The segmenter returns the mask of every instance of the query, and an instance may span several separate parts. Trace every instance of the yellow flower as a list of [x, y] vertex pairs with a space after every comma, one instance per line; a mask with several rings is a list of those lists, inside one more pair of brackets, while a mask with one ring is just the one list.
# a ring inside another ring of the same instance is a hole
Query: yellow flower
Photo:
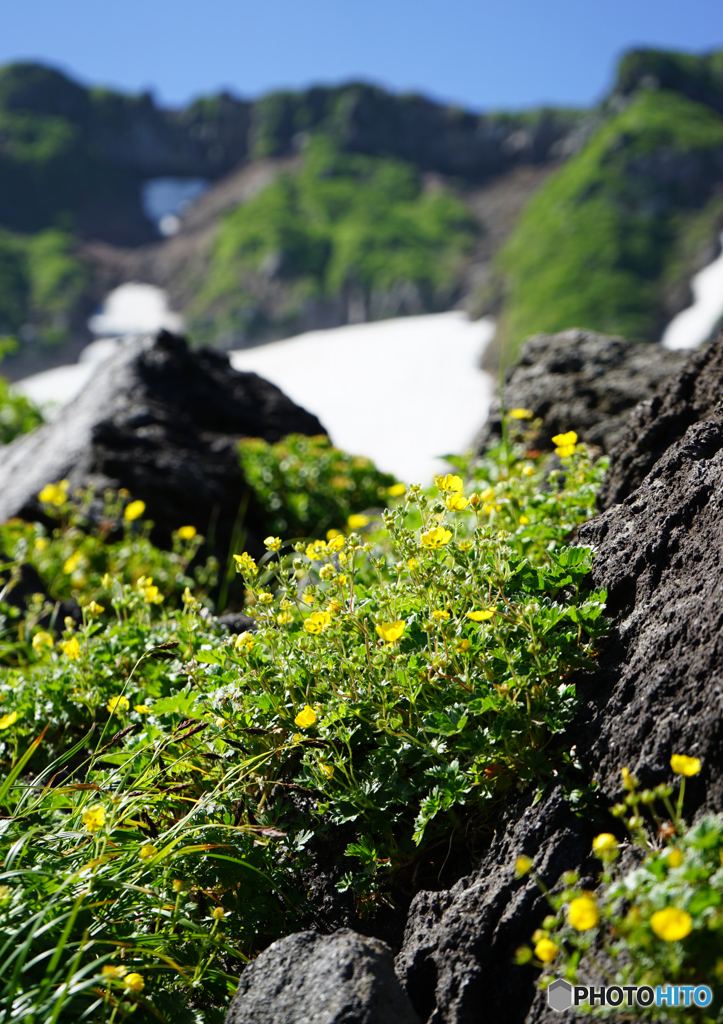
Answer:
[[635, 781], [627, 767], [621, 767], [621, 773], [623, 784], [626, 789], [633, 789], [635, 785]]
[[253, 558], [246, 552], [244, 552], [240, 555], [234, 554], [233, 557], [237, 564], [237, 571], [243, 574], [252, 575], [256, 575], [258, 571], [257, 565]]
[[406, 620], [398, 620], [388, 623], [378, 623], [375, 628], [378, 635], [386, 642], [390, 644], [396, 642], [402, 635], [406, 626]]
[[140, 974], [134, 972], [127, 975], [124, 980], [125, 987], [135, 993], [139, 993], [143, 991], [145, 984], [144, 980]]
[[601, 833], [594, 838], [592, 846], [594, 853], [598, 855], [606, 855], [618, 850], [618, 842], [616, 837], [610, 833]]
[[139, 518], [145, 512], [146, 506], [144, 502], [140, 500], [137, 500], [130, 503], [125, 509], [123, 515], [124, 520], [129, 521], [133, 521]]
[[150, 603], [159, 604], [163, 602], [164, 598], [160, 593], [158, 587], [154, 585], [150, 585], [143, 588], [144, 599], [146, 603]]
[[531, 419], [533, 415], [532, 411], [525, 408], [513, 408], [508, 413], [509, 417], [516, 420]]
[[80, 655], [81, 651], [80, 646], [76, 637], [71, 637], [70, 639], [62, 641], [59, 644], [60, 648], [69, 660], [76, 660]]
[[446, 507], [452, 511], [459, 511], [463, 510], [468, 506], [469, 502], [462, 494], [455, 494], [445, 500]]
[[495, 491], [491, 486], [482, 491], [479, 496], [483, 502], [488, 502], [492, 501], [495, 497]]
[[493, 617], [495, 613], [495, 609], [477, 609], [475, 610], [471, 610], [465, 614], [467, 618], [475, 622], [487, 621]]
[[556, 435], [552, 439], [553, 444], [556, 445], [555, 451], [561, 457], [565, 457], [573, 454], [578, 437], [575, 431], [568, 431], [568, 432]]
[[284, 611], [277, 615], [276, 622], [280, 625], [285, 625], [290, 623], [294, 619], [291, 613], [287, 611]]
[[353, 514], [348, 517], [347, 524], [351, 530], [357, 530], [365, 527], [370, 523], [370, 518], [363, 514]]
[[41, 656], [46, 649], [48, 650], [52, 648], [54, 643], [52, 635], [44, 631], [40, 631], [32, 638], [32, 647], [37, 656]]
[[151, 712], [151, 707], [145, 704], [139, 704], [134, 706], [134, 711], [140, 714], [147, 714]]
[[456, 646], [456, 650], [461, 653], [468, 651], [471, 647], [471, 641], [465, 638], [460, 640], [459, 640]]
[[520, 517], [520, 524], [523, 525], [528, 525], [530, 521], [528, 516], [523, 515], [521, 516]]
[[318, 539], [307, 545], [305, 551], [306, 557], [313, 561], [320, 561], [327, 557], [328, 553], [327, 543], [324, 540]]
[[458, 475], [450, 474], [435, 477], [435, 484], [440, 491], [451, 491], [459, 494], [463, 489], [463, 481]]
[[329, 779], [333, 777], [334, 771], [334, 766], [324, 762], [319, 762], [319, 767], [323, 775], [324, 775]]
[[182, 596], [183, 603], [191, 610], [197, 609], [200, 605], [198, 601], [193, 596], [188, 586], [186, 586]]
[[93, 600], [86, 606], [86, 610], [89, 616], [94, 617], [98, 616], [104, 612], [105, 608]]
[[103, 827], [105, 823], [105, 808], [101, 805], [97, 805], [88, 808], [82, 812], [82, 821], [88, 831], [92, 833]]
[[575, 431], [567, 431], [569, 432], [559, 434], [552, 437], [552, 443], [557, 446], [567, 446], [577, 444], [578, 436]]
[[35, 539], [34, 546], [37, 551], [44, 551], [48, 546], [48, 542], [47, 538], [41, 536]]
[[218, 906], [211, 910], [210, 915], [214, 920], [219, 921], [223, 920], [225, 917], [225, 912], [223, 908]]
[[325, 611], [311, 613], [304, 621], [304, 628], [310, 633], [315, 635], [320, 633], [328, 627], [331, 621], [331, 617], [329, 613]]
[[672, 848], [667, 859], [667, 864], [672, 868], [677, 868], [683, 863], [684, 859], [683, 852], [678, 848]]
[[533, 866], [533, 859], [525, 855], [519, 855], [515, 862], [515, 873], [518, 877], [522, 877], [529, 873]]
[[406, 493], [406, 484], [399, 482], [392, 485], [388, 488], [387, 493], [392, 497], [397, 497], [402, 495]]
[[177, 893], [185, 890], [186, 886], [183, 880], [179, 879], [174, 879], [172, 883], [172, 890]]
[[280, 538], [274, 536], [270, 536], [264, 539], [264, 545], [270, 550], [277, 551], [281, 548], [282, 542]]
[[317, 716], [313, 709], [307, 703], [302, 710], [297, 714], [294, 720], [294, 723], [301, 728], [308, 728], [315, 724]]
[[558, 952], [558, 946], [548, 938], [543, 938], [534, 946], [534, 951], [539, 960], [545, 963], [550, 963], [556, 956]]
[[140, 847], [139, 854], [139, 859], [143, 862], [150, 860], [157, 855], [157, 848], [151, 844], [144, 844]]
[[411, 571], [415, 570], [419, 565], [419, 561], [415, 558], [410, 558], [407, 563], [407, 568]]
[[327, 606], [327, 610], [332, 617], [338, 614], [341, 610], [341, 605], [339, 601], [335, 600], [331, 600]]
[[108, 711], [112, 713], [128, 711], [130, 705], [128, 698], [123, 695], [120, 695], [115, 697], [110, 698], [106, 706]]
[[108, 589], [112, 586], [113, 582], [113, 578], [110, 574], [106, 572], [101, 580], [101, 584], [103, 588]]
[[258, 594], [258, 600], [260, 604], [264, 605], [268, 605], [273, 603], [273, 594], [267, 591], [263, 591]]
[[59, 507], [67, 501], [67, 493], [69, 485], [68, 479], [59, 481], [57, 484], [48, 484], [39, 492], [38, 497], [42, 503], [49, 504]]
[[116, 978], [120, 979], [125, 977], [127, 973], [127, 969], [122, 965], [105, 965], [102, 969], [102, 975], [107, 978]]
[[651, 927], [656, 936], [668, 942], [680, 941], [689, 935], [693, 927], [691, 915], [686, 911], [671, 906], [652, 914], [650, 921]]
[[437, 609], [432, 612], [432, 616], [435, 620], [440, 621], [444, 621], [449, 619], [450, 615], [449, 611]]
[[178, 535], [181, 540], [188, 541], [194, 539], [197, 533], [195, 526], [191, 525], [184, 526], [181, 526], [178, 530]]
[[525, 465], [522, 469], [522, 475], [528, 478], [534, 476], [535, 472], [535, 468], [531, 465]]
[[345, 537], [337, 531], [329, 531], [329, 533], [334, 533], [334, 536], [330, 538], [327, 545], [328, 551], [334, 553], [339, 551], [344, 547], [345, 541]]
[[431, 549], [437, 549], [449, 543], [452, 536], [451, 531], [442, 526], [438, 526], [421, 533], [420, 540], [423, 547]]
[[670, 763], [671, 767], [675, 773], [687, 777], [695, 776], [701, 769], [701, 763], [700, 759], [679, 754], [673, 754], [670, 759]]
[[326, 537], [327, 541], [332, 540], [342, 535], [340, 530], [333, 528], [329, 528], [331, 529], [327, 530]]
[[80, 551], [76, 551], [66, 559], [63, 565], [63, 572], [67, 575], [71, 575], [79, 566], [82, 560], [82, 555]]
[[255, 639], [252, 633], [247, 631], [244, 631], [236, 636], [234, 643], [234, 647], [241, 653], [248, 653], [254, 645]]
[[567, 914], [569, 924], [577, 931], [583, 931], [595, 927], [599, 920], [599, 912], [596, 904], [593, 898], [586, 896], [581, 896], [572, 900], [569, 906]]
[[304, 591], [302, 598], [302, 602], [309, 606], [313, 605], [315, 598], [314, 592], [309, 588]]
[[6, 729], [12, 726], [18, 720], [18, 715], [16, 711], [13, 711], [4, 715], [0, 716], [0, 730]]

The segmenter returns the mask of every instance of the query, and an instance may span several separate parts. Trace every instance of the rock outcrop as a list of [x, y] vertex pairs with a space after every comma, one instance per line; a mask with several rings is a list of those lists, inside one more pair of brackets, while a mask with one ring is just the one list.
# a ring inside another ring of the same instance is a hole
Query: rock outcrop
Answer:
[[[685, 353], [666, 351], [656, 344], [641, 344], [580, 329], [573, 329], [556, 334], [540, 334], [527, 339], [517, 362], [506, 371], [503, 387], [503, 400], [506, 409], [527, 408], [543, 423], [536, 443], [542, 448], [551, 447], [551, 438], [557, 433], [575, 429], [581, 440], [609, 452], [624, 435], [629, 415], [637, 403], [650, 398], [664, 382], [679, 370], [686, 357]], [[475, 444], [478, 452], [499, 441], [502, 435], [499, 398], [490, 404], [488, 419]]]
[[127, 488], [133, 497], [145, 501], [147, 517], [155, 522], [154, 540], [166, 546], [173, 530], [190, 523], [213, 541], [217, 553], [227, 550], [235, 523], [242, 518], [250, 548], [264, 532], [263, 513], [255, 505], [239, 465], [235, 442], [248, 435], [274, 442], [292, 431], [312, 435], [326, 432], [316, 417], [293, 403], [278, 388], [254, 374], [233, 371], [226, 356], [209, 350], [189, 350], [184, 339], [162, 331], [157, 337], [142, 337], [125, 344], [101, 366], [81, 394], [52, 422], [0, 449], [0, 522], [13, 516], [34, 519], [42, 513], [36, 496], [45, 484], [68, 478], [72, 489], [85, 486]]
[[306, 931], [289, 936], [274, 943], [246, 968], [226, 1018], [226, 1024], [374, 1024], [419, 1024], [419, 1020], [394, 974], [391, 950], [381, 940], [365, 938], [348, 929], [342, 929], [329, 937]]
[[678, 440], [692, 424], [707, 419], [721, 419], [723, 415], [723, 335], [710, 345], [691, 354], [674, 375], [652, 396], [633, 411], [611, 455], [610, 467], [598, 496], [599, 507], [605, 508], [622, 501], [636, 489], [666, 451]]

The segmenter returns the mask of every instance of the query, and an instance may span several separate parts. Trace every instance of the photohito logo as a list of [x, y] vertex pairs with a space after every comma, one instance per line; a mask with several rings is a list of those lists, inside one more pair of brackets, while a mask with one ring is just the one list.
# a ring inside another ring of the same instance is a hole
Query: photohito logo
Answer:
[[707, 1007], [712, 1001], [712, 990], [707, 986], [679, 985], [637, 986], [574, 986], [562, 979], [557, 979], [548, 986], [547, 993], [548, 1006], [554, 1010], [559, 1012], [578, 1007], [584, 1008], [597, 1006], [620, 1007], [645, 1007], [654, 1006], [683, 1007]]

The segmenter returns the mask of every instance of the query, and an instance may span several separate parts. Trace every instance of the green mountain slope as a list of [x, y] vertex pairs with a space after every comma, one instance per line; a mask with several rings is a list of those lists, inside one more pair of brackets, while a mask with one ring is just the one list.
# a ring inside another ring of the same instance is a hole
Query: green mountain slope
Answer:
[[506, 280], [507, 295], [503, 311], [503, 332], [512, 356], [524, 337], [537, 331], [557, 331], [577, 325], [640, 340], [658, 340], [695, 268], [696, 252], [723, 224], [723, 116], [714, 109], [670, 90], [644, 90], [633, 93], [625, 109], [609, 118], [579, 152], [548, 180], [530, 202], [497, 262]]
[[409, 312], [448, 308], [458, 288], [459, 265], [479, 228], [467, 207], [446, 189], [423, 190], [417, 168], [401, 161], [342, 153], [328, 138], [316, 136], [311, 142], [298, 175], [284, 174], [256, 198], [232, 211], [220, 223], [211, 258], [189, 312], [194, 335], [207, 340], [242, 340], [272, 327], [293, 329], [304, 304], [343, 295], [361, 305], [366, 318], [382, 317], [391, 304], [397, 313], [402, 289]]

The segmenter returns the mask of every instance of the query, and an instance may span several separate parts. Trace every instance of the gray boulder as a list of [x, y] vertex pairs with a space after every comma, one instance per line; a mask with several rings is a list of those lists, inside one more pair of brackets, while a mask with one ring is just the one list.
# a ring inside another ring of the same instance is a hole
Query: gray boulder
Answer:
[[419, 1024], [419, 1020], [395, 976], [391, 951], [386, 944], [377, 939], [363, 937], [348, 929], [342, 929], [331, 935], [324, 936], [308, 931], [289, 936], [274, 943], [245, 969], [226, 1018], [226, 1024], [366, 1024]]
[[[667, 351], [655, 344], [635, 343], [585, 330], [574, 329], [555, 334], [539, 334], [528, 339], [523, 345], [518, 362], [506, 370], [503, 387], [505, 409], [526, 408], [543, 421], [536, 443], [539, 448], [551, 448], [551, 437], [557, 433], [574, 429], [582, 440], [608, 453], [623, 436], [631, 410], [641, 401], [652, 397], [660, 385], [677, 372], [687, 357], [684, 353]], [[474, 446], [480, 452], [502, 438], [499, 398], [491, 403], [488, 419]]]
[[52, 422], [0, 449], [0, 522], [13, 516], [35, 519], [43, 513], [36, 496], [45, 484], [68, 477], [72, 487], [128, 488], [133, 498], [145, 501], [147, 517], [155, 522], [154, 541], [168, 545], [172, 531], [188, 523], [212, 538], [219, 555], [228, 548], [237, 519], [242, 519], [249, 547], [264, 533], [263, 513], [255, 506], [239, 465], [236, 446], [239, 438], [251, 436], [274, 442], [292, 431], [310, 435], [326, 433], [317, 418], [292, 402], [278, 388], [254, 374], [233, 371], [226, 356], [212, 350], [190, 350], [183, 339], [163, 331], [156, 337], [141, 337], [125, 344], [99, 368], [80, 395]]

